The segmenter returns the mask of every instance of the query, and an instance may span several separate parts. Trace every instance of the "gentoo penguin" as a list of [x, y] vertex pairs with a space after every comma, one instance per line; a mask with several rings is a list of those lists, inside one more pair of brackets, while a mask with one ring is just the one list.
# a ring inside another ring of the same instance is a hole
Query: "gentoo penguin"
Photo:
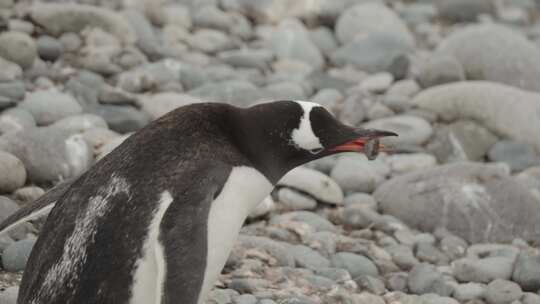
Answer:
[[244, 220], [252, 209], [268, 195], [277, 181], [290, 170], [309, 161], [340, 152], [363, 152], [365, 144], [380, 137], [397, 135], [392, 132], [356, 129], [342, 124], [322, 107], [314, 103], [298, 101], [279, 101], [243, 108], [215, 103], [201, 103], [178, 108], [140, 130], [78, 178], [49, 196], [49, 204], [43, 201], [32, 211], [37, 214], [47, 208], [52, 208], [29, 258], [20, 287], [18, 304], [66, 304], [70, 303], [101, 304], [147, 304], [162, 303], [201, 304], [223, 268]]

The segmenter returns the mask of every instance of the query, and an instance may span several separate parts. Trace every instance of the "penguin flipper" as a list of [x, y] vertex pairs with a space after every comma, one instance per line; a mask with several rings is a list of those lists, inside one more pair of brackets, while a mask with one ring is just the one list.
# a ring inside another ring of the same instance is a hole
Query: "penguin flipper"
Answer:
[[74, 179], [70, 179], [60, 183], [48, 191], [33, 202], [26, 205], [0, 223], [0, 235], [8, 232], [12, 229], [23, 223], [40, 218], [40, 217], [47, 216], [54, 206], [56, 202], [67, 190], [71, 185]]

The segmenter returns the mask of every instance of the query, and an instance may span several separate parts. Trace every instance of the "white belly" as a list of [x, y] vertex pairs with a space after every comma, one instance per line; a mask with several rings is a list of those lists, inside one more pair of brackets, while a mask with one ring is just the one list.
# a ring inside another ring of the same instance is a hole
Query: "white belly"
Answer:
[[218, 197], [212, 202], [208, 216], [207, 245], [208, 247], [205, 274], [202, 288], [199, 297], [199, 303], [203, 303], [208, 293], [217, 279], [223, 268], [233, 247], [243, 223], [250, 212], [254, 208], [269, 194], [273, 187], [271, 183], [258, 170], [248, 167], [235, 167], [231, 172], [229, 177]]
[[166, 274], [166, 264], [163, 247], [159, 240], [160, 224], [167, 209], [173, 200], [171, 194], [167, 191], [162, 193], [157, 209], [153, 215], [148, 232], [143, 245], [143, 255], [141, 259], [137, 261], [132, 290], [132, 295], [129, 304], [160, 304], [162, 299], [163, 285]]

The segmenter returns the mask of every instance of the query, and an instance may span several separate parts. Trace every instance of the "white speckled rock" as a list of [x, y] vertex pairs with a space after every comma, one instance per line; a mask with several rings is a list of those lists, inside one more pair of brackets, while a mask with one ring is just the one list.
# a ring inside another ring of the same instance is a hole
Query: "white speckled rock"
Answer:
[[299, 167], [286, 174], [278, 183], [278, 185], [290, 187], [308, 193], [318, 200], [324, 202], [334, 204], [343, 204], [343, 192], [337, 183], [330, 177], [318, 171], [303, 167]]

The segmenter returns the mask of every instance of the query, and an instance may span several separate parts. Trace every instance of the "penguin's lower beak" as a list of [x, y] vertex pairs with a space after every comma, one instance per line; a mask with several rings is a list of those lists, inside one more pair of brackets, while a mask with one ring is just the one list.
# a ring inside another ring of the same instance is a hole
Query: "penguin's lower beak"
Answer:
[[365, 153], [368, 159], [373, 159], [377, 156], [379, 152], [383, 151], [389, 151], [389, 149], [380, 143], [379, 139], [383, 137], [393, 136], [397, 136], [399, 135], [393, 132], [373, 129], [355, 129], [356, 136], [354, 139], [338, 146], [332, 149], [333, 152], [354, 152]]

